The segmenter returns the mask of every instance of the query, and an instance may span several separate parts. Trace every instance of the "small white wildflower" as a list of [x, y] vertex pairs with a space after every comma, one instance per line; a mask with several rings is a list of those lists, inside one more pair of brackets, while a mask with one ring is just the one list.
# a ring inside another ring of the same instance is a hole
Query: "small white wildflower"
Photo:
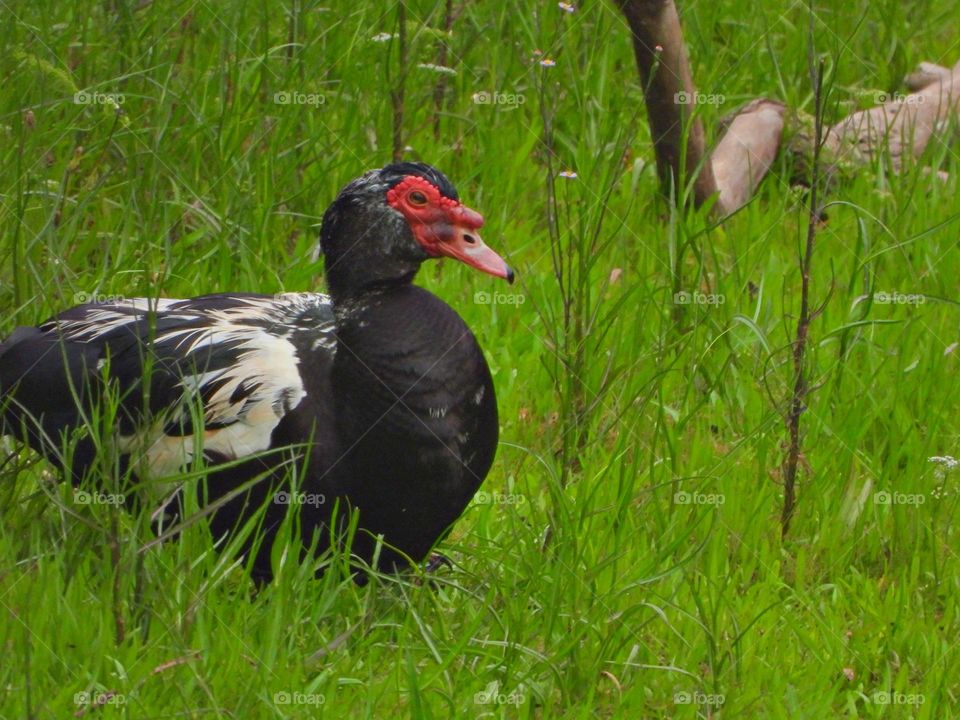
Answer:
[[545, 57], [539, 61], [539, 64], [544, 67], [553, 67], [556, 65], [555, 61], [547, 57]]
[[951, 456], [933, 456], [928, 458], [928, 462], [932, 462], [943, 466], [947, 470], [953, 470], [960, 466], [960, 461]]
[[559, 2], [558, 7], [565, 12], [570, 13], [575, 12], [576, 8], [572, 3], [566, 2]]
[[937, 466], [934, 472], [935, 477], [942, 480], [946, 477], [947, 473], [951, 472], [960, 466], [960, 461], [951, 456], [933, 456], [928, 458], [928, 462], [935, 463]]
[[578, 175], [575, 171], [571, 170], [564, 170], [559, 173], [559, 177], [567, 179], [577, 179]]
[[394, 34], [389, 33], [385, 32], [381, 32], [371, 38], [372, 42], [386, 42], [394, 38]]

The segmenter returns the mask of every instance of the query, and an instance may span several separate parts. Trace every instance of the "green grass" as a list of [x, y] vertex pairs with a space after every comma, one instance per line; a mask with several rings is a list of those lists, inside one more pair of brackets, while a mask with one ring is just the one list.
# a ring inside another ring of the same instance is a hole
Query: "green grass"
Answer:
[[[322, 289], [322, 261], [311, 260], [320, 216], [341, 185], [391, 156], [391, 89], [405, 77], [407, 156], [440, 166], [487, 221], [484, 238], [519, 270], [514, 289], [459, 265], [426, 265], [418, 281], [456, 308], [476, 333], [493, 370], [501, 412], [501, 445], [481, 502], [473, 502], [441, 549], [457, 564], [434, 585], [387, 577], [363, 587], [278, 556], [279, 579], [259, 594], [196, 525], [179, 541], [137, 552], [151, 538], [145, 518], [103, 505], [84, 505], [24, 453], [6, 464], [0, 482], [0, 718], [62, 718], [85, 709], [83, 693], [117, 693], [85, 718], [315, 717], [940, 718], [960, 716], [960, 568], [956, 473], [939, 476], [930, 456], [958, 455], [960, 410], [957, 281], [960, 272], [957, 144], [937, 143], [922, 162], [951, 173], [940, 183], [914, 168], [897, 177], [876, 166], [829, 188], [829, 219], [818, 234], [812, 281], [814, 304], [824, 308], [812, 325], [809, 371], [816, 386], [802, 419], [804, 460], [794, 527], [782, 543], [778, 525], [792, 339], [799, 307], [798, 255], [806, 229], [803, 193], [790, 188], [791, 159], [784, 154], [750, 206], [716, 229], [697, 213], [672, 213], [658, 196], [653, 154], [627, 32], [612, 3], [586, 0], [570, 15], [551, 2], [468, 3], [449, 38], [451, 75], [438, 136], [432, 122], [436, 53], [444, 2], [412, 0], [407, 4], [408, 67], [400, 66], [396, 44], [371, 39], [396, 30], [396, 8], [385, 2], [39, 2], [0, 3], [0, 331], [36, 323], [90, 295], [181, 296], [228, 290], [271, 292]], [[697, 85], [727, 100], [703, 110], [712, 136], [719, 117], [751, 97], [770, 94], [807, 113], [812, 110], [803, 4], [681, 2]], [[817, 45], [830, 74], [827, 121], [869, 104], [870, 92], [899, 90], [899, 78], [921, 59], [952, 65], [960, 54], [953, 2], [855, 2], [817, 8]], [[557, 191], [557, 248], [566, 269], [563, 291], [554, 274], [548, 211], [550, 183]], [[687, 304], [676, 322], [673, 288], [723, 296], [722, 304]], [[883, 304], [862, 298], [878, 292], [925, 296], [922, 304]], [[477, 304], [477, 292], [521, 293], [523, 304]], [[923, 504], [877, 503], [878, 491], [922, 496]], [[513, 104], [476, 104], [479, 91], [520, 96]], [[303, 93], [313, 104], [275, 103], [283, 92]], [[557, 63], [548, 69], [531, 60], [537, 48]], [[551, 177], [569, 167], [577, 179]]]

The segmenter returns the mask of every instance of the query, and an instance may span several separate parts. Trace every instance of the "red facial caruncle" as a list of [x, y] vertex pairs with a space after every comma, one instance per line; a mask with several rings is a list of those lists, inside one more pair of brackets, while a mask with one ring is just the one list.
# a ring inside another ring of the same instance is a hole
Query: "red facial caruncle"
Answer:
[[435, 185], [424, 178], [416, 175], [408, 175], [385, 194], [389, 205], [401, 213], [407, 221], [416, 240], [430, 257], [448, 256], [492, 275], [513, 281], [513, 273], [501, 257], [485, 245], [477, 231], [484, 223], [483, 216], [456, 200], [443, 195]]

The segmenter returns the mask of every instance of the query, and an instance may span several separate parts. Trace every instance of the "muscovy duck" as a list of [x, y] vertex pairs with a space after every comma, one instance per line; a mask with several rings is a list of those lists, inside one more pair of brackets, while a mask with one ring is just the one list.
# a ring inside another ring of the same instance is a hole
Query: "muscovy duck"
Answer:
[[446, 256], [512, 282], [512, 270], [477, 234], [484, 218], [461, 203], [454, 187], [439, 170], [421, 163], [397, 163], [369, 172], [345, 186], [323, 216], [320, 239], [329, 294], [219, 294], [186, 299], [134, 299], [77, 305], [37, 327], [19, 327], [0, 347], [0, 404], [4, 434], [16, 434], [70, 475], [73, 483], [94, 482], [102, 467], [88, 429], [109, 391], [117, 398], [114, 444], [121, 469], [153, 503], [183, 491], [183, 473], [201, 452], [209, 468], [201, 503], [210, 505], [210, 530], [221, 539], [262, 508], [264, 538], [251, 563], [258, 579], [271, 578], [270, 549], [289, 502], [299, 502], [300, 543], [329, 546], [334, 505], [340, 518], [359, 511], [351, 552], [388, 570], [422, 560], [463, 511], [491, 468], [498, 437], [497, 406], [490, 372], [473, 334], [452, 308], [412, 282], [423, 260]]

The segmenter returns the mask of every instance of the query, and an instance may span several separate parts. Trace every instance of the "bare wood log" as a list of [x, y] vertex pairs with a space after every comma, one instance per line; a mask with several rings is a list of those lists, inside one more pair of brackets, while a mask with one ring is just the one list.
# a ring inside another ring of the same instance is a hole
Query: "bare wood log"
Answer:
[[726, 132], [710, 156], [710, 160], [716, 184], [719, 191], [718, 212], [729, 215], [749, 201], [761, 179], [765, 176], [777, 155], [783, 130], [785, 106], [778, 101], [759, 97], [736, 112], [728, 122]]
[[925, 62], [921, 62], [917, 67], [915, 71], [907, 75], [904, 79], [904, 84], [910, 91], [918, 91], [938, 80], [948, 79], [951, 74], [951, 69], [933, 63]]
[[936, 79], [918, 91], [902, 97], [895, 98], [875, 107], [854, 113], [830, 128], [825, 139], [825, 147], [838, 161], [869, 162], [882, 152], [887, 152], [894, 167], [898, 169], [906, 158], [919, 156], [923, 152], [942, 121], [952, 114], [960, 113], [960, 62], [948, 76], [939, 75]]
[[[677, 10], [673, 0], [617, 0], [632, 32], [635, 57], [642, 82], [661, 185], [668, 194], [680, 177], [694, 177], [694, 201], [698, 206], [717, 191], [711, 166], [707, 158], [703, 123], [693, 113], [697, 96], [693, 82]], [[675, 191], [678, 198], [681, 189], [676, 186]]]

